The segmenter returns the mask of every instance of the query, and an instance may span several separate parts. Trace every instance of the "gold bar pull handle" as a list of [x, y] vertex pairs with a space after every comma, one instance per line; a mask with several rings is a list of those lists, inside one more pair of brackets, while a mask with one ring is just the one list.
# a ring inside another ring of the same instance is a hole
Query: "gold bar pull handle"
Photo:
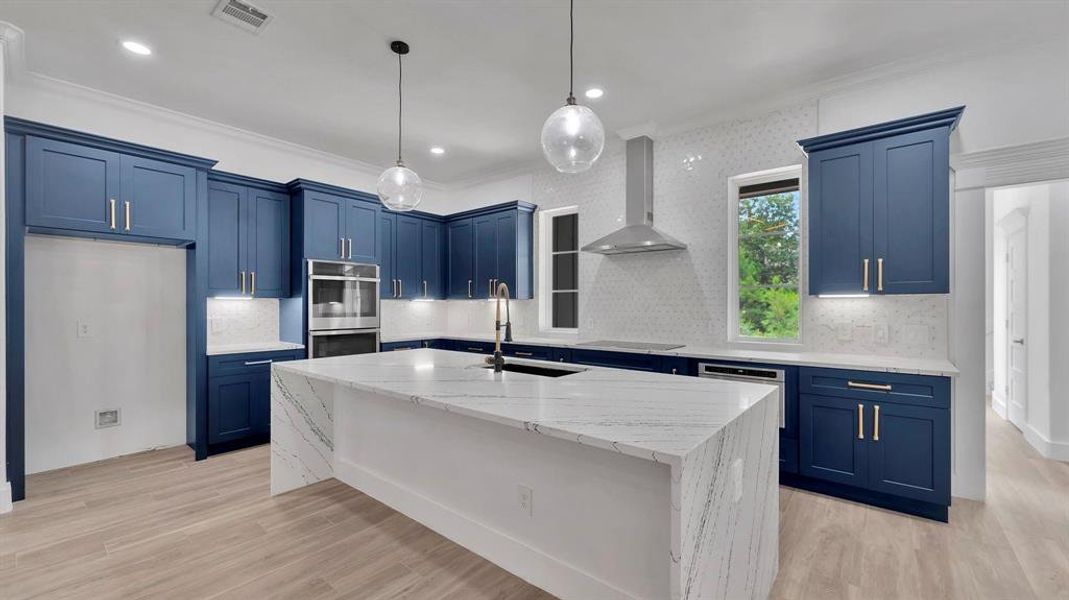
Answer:
[[240, 271], [240, 293], [245, 295], [246, 287], [246, 271]]
[[340, 258], [344, 259], [345, 257], [345, 238], [339, 238], [340, 244]]
[[883, 278], [883, 258], [877, 258], [877, 291], [881, 292], [884, 291]]
[[866, 292], [869, 291], [869, 269], [870, 259], [866, 258], [863, 261], [863, 285], [862, 290]]
[[109, 199], [110, 219], [110, 224], [109, 226], [111, 230], [115, 230], [117, 226], [116, 207], [116, 200], [113, 198]]
[[873, 441], [877, 442], [879, 441], [880, 407], [879, 405], [874, 405], [874, 426]]
[[468, 281], [468, 298], [472, 298], [473, 293], [472, 290], [472, 286], [473, 282], [470, 278]]
[[859, 403], [857, 406], [857, 419], [858, 417], [857, 438], [860, 440], [864, 440], [864, 430], [863, 417], [864, 409], [863, 404]]
[[125, 219], [124, 230], [130, 232], [132, 223], [131, 212], [131, 201], [125, 201], [124, 204]]
[[892, 391], [892, 384], [876, 384], [851, 381], [853, 380], [848, 380], [847, 384], [848, 388], [867, 390], [888, 392]]
[[428, 281], [424, 280], [422, 281], [423, 287], [423, 297], [426, 298], [428, 294], [428, 287], [427, 282]]
[[256, 285], [256, 271], [250, 272], [251, 280], [250, 291], [250, 295], [255, 295]]

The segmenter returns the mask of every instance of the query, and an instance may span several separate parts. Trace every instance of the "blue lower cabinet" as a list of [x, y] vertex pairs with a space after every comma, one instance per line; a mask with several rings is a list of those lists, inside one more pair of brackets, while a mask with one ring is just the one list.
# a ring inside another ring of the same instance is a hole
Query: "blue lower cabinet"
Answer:
[[490, 342], [485, 342], [461, 340], [454, 340], [452, 350], [464, 352], [467, 352], [483, 354], [491, 354], [494, 350], [494, 344]]
[[523, 345], [522, 344], [502, 344], [502, 351], [505, 356], [510, 356], [535, 360], [554, 361], [556, 357], [555, 349], [547, 346]]
[[380, 343], [380, 352], [387, 352], [409, 350], [418, 349], [424, 347], [424, 342], [421, 340], [411, 340], [413, 341], [392, 342]]
[[304, 350], [289, 350], [208, 356], [208, 433], [209, 455], [269, 441], [270, 425], [270, 370], [273, 363], [304, 358]]
[[686, 357], [663, 356], [661, 366], [662, 373], [691, 376], [696, 374], [696, 368], [692, 367], [691, 360]]
[[635, 354], [629, 353], [572, 348], [572, 363], [584, 365], [657, 372], [661, 371], [662, 365], [662, 356], [650, 354]]
[[950, 443], [948, 410], [889, 403], [871, 404], [870, 414], [873, 419], [873, 433], [869, 449], [869, 489], [907, 498], [940, 504], [950, 504]]
[[799, 402], [800, 414], [800, 455], [799, 472], [803, 475], [843, 484], [862, 486], [867, 485], [868, 465], [863, 427], [863, 404], [850, 399], [842, 398], [802, 395]]

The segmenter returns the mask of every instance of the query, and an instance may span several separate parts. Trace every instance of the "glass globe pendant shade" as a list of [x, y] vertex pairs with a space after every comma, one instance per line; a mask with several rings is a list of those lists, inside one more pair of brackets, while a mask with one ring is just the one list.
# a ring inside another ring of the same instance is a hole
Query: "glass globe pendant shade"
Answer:
[[603, 151], [605, 138], [603, 125], [595, 113], [588, 107], [575, 104], [573, 99], [569, 99], [569, 103], [553, 112], [544, 123], [541, 135], [541, 143], [544, 155], [548, 162], [560, 172], [567, 173], [578, 173], [588, 170], [597, 160]]
[[421, 203], [423, 192], [422, 180], [417, 173], [398, 162], [397, 166], [392, 167], [383, 172], [377, 182], [377, 192], [383, 205], [394, 211], [404, 212], [413, 210]]

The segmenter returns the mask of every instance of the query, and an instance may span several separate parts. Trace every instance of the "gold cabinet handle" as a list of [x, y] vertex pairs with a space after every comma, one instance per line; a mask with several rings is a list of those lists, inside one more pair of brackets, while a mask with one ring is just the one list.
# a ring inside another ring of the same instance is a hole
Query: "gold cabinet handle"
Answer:
[[113, 198], [109, 199], [110, 215], [110, 229], [115, 230], [117, 226], [116, 209], [116, 200]]
[[534, 355], [530, 352], [526, 352], [516, 351], [515, 354], [516, 356], [527, 357], [531, 357]]
[[245, 294], [246, 286], [246, 272], [241, 270], [240, 275], [240, 290], [241, 294]]
[[428, 281], [424, 280], [422, 281], [423, 287], [423, 297], [426, 298], [428, 294], [428, 289], [427, 282]]
[[866, 258], [863, 261], [863, 291], [869, 291], [869, 269], [870, 259]]
[[345, 258], [345, 238], [339, 238], [340, 246], [340, 258]]
[[255, 295], [256, 285], [256, 272], [252, 271], [250, 274], [251, 278], [250, 295]]
[[352, 239], [347, 237], [348, 241], [348, 248], [347, 257], [348, 259], [352, 259]]
[[125, 201], [124, 204], [125, 219], [124, 230], [126, 231], [130, 231], [132, 222], [131, 215], [131, 201]]
[[471, 279], [469, 279], [468, 282], [468, 298], [472, 298], [472, 283], [473, 283]]
[[850, 388], [868, 390], [889, 392], [892, 391], [892, 384], [875, 384], [851, 381], [848, 380], [847, 385]]
[[857, 416], [858, 420], [857, 435], [857, 439], [864, 440], [863, 408], [863, 404], [859, 403], [857, 406]]
[[884, 290], [883, 279], [883, 258], [877, 258], [877, 291], [881, 292]]
[[403, 281], [402, 279], [398, 279], [398, 296], [399, 298], [403, 298]]
[[493, 280], [491, 277], [488, 281], [488, 297], [492, 299], [494, 295], [493, 290]]
[[879, 442], [880, 406], [878, 405], [874, 405], [874, 425], [873, 442]]

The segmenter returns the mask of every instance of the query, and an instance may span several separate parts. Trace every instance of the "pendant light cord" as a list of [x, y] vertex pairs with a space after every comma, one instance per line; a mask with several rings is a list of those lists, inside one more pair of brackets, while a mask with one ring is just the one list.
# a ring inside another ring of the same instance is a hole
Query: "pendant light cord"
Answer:
[[398, 166], [402, 166], [402, 121], [403, 99], [402, 84], [403, 70], [402, 55], [398, 53], [399, 72], [398, 83], [398, 99], [399, 103], [398, 116], [398, 157], [397, 162]]
[[576, 104], [574, 96], [574, 0], [570, 0], [569, 24], [570, 26], [569, 53], [569, 95], [566, 103], [572, 105]]

